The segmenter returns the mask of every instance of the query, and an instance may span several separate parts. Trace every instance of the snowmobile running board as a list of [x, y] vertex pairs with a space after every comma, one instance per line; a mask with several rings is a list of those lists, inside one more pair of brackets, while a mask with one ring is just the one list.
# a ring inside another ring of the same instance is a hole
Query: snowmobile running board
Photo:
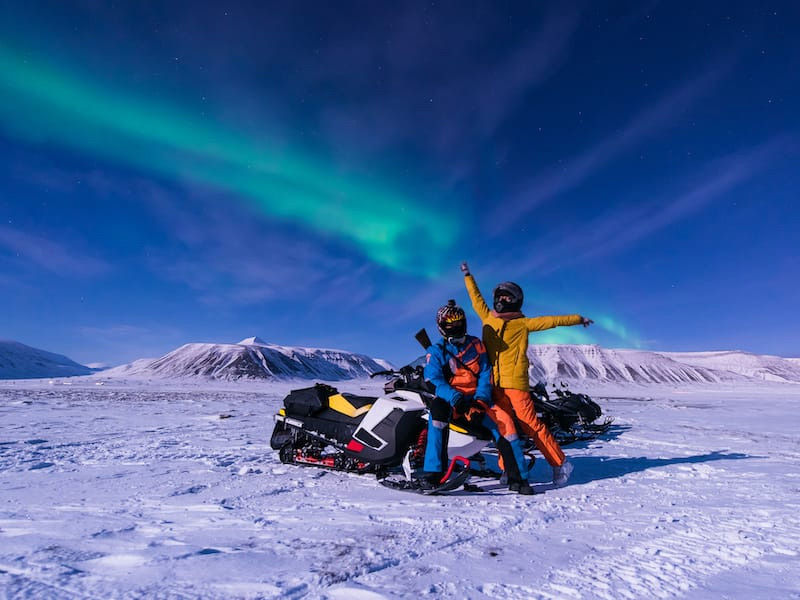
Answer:
[[[416, 480], [402, 479], [396, 479], [389, 477], [380, 478], [379, 483], [391, 489], [406, 491], [427, 495], [436, 495], [458, 490], [462, 485], [466, 488], [470, 473], [469, 469], [470, 465], [470, 460], [460, 456], [456, 456], [451, 460], [447, 471], [443, 477], [439, 486], [431, 489], [423, 489]], [[454, 470], [457, 463], [463, 464], [463, 469], [454, 474]]]

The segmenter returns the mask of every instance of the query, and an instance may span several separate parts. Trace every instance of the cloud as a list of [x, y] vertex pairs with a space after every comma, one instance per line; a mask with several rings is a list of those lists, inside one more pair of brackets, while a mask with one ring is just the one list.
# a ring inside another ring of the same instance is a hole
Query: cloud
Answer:
[[[151, 335], [153, 331], [144, 327], [126, 324], [118, 324], [106, 326], [83, 326], [78, 328], [78, 332], [82, 335], [87, 337], [102, 338], [112, 338]], [[163, 331], [158, 332], [163, 334]]]
[[104, 260], [83, 254], [79, 251], [51, 239], [27, 233], [11, 227], [0, 225], [0, 247], [4, 247], [8, 251], [24, 260], [61, 276], [93, 277], [105, 274], [111, 270], [111, 266]]
[[[448, 115], [440, 121], [445, 133], [440, 134], [442, 138], [460, 142], [466, 133], [481, 139], [489, 138], [519, 105], [527, 93], [547, 80], [566, 59], [579, 21], [579, 13], [573, 9], [564, 7], [546, 14], [536, 32], [512, 50], [499, 62], [463, 79], [443, 83], [440, 93]], [[473, 106], [463, 100], [471, 96], [475, 98]]]
[[536, 272], [542, 275], [572, 265], [626, 251], [648, 236], [677, 222], [687, 219], [734, 189], [768, 166], [773, 159], [789, 150], [795, 144], [791, 136], [778, 136], [755, 147], [726, 156], [707, 165], [700, 174], [696, 175], [686, 190], [673, 196], [635, 203], [606, 214], [591, 222], [560, 229], [538, 240], [524, 252], [529, 256], [528, 261], [516, 261], [515, 269], [522, 273]]
[[710, 91], [719, 80], [730, 70], [732, 63], [731, 59], [724, 61], [716, 60], [699, 75], [669, 92], [656, 103], [641, 111], [620, 129], [577, 155], [561, 163], [552, 165], [549, 169], [518, 185], [518, 191], [510, 196], [496, 212], [496, 216], [491, 225], [492, 232], [497, 234], [518, 223], [520, 219], [542, 204], [577, 187], [594, 174], [609, 164], [621, 155], [669, 125], [701, 97]]
[[77, 326], [73, 330], [77, 335], [73, 337], [85, 339], [74, 356], [83, 358], [87, 366], [91, 366], [90, 361], [105, 366], [147, 357], [158, 357], [179, 345], [188, 342], [185, 332], [171, 325], [162, 323], [157, 324], [137, 325], [126, 323], [99, 324]]
[[[396, 25], [388, 32], [380, 30], [347, 39], [334, 38], [319, 64], [311, 70], [309, 88], [336, 85], [355, 92], [367, 72], [386, 84], [351, 94], [336, 104], [329, 102], [322, 114], [322, 125], [329, 138], [337, 140], [358, 140], [360, 150], [374, 152], [403, 147], [420, 142], [420, 131], [425, 132], [423, 150], [444, 159], [450, 171], [459, 171], [472, 161], [474, 150], [488, 138], [517, 110], [527, 94], [547, 80], [567, 58], [580, 20], [580, 14], [574, 7], [560, 6], [543, 13], [534, 32], [514, 40], [512, 30], [494, 14], [475, 14], [461, 20], [449, 15], [447, 36], [435, 35], [416, 7], [398, 15]], [[353, 69], [353, 60], [362, 61], [359, 69]], [[355, 74], [359, 74], [360, 80], [348, 82]]]
[[149, 249], [148, 266], [164, 279], [183, 284], [196, 292], [201, 300], [213, 304], [250, 305], [290, 298], [312, 306], [349, 294], [349, 302], [365, 301], [371, 294], [370, 276], [377, 268], [337, 246], [337, 242], [310, 235], [307, 231], [262, 221], [243, 208], [226, 203], [220, 195], [196, 191], [187, 202], [154, 184], [140, 183], [139, 194], [172, 241], [169, 246]]

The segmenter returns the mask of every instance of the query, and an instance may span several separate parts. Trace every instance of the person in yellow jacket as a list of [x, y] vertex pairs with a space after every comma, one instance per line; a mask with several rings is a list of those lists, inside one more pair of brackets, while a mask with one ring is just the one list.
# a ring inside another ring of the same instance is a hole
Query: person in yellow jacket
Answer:
[[465, 277], [465, 284], [473, 307], [483, 323], [482, 337], [493, 371], [493, 400], [502, 409], [514, 413], [522, 429], [532, 440], [553, 469], [553, 479], [555, 486], [565, 485], [573, 469], [556, 440], [537, 416], [530, 394], [528, 349], [529, 333], [561, 326], [590, 325], [594, 322], [580, 315], [546, 316], [527, 318], [521, 311], [524, 296], [521, 288], [513, 282], [503, 282], [496, 287], [493, 294], [493, 311], [486, 303], [465, 261], [460, 267]]

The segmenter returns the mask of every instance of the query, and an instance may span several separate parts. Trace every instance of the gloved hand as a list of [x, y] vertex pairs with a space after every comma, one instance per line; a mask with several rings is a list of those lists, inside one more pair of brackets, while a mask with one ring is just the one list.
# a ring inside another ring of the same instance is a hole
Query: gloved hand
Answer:
[[465, 261], [466, 262], [462, 262], [460, 266], [461, 270], [465, 276], [470, 274], [470, 271], [467, 262]]
[[475, 398], [474, 402], [481, 407], [482, 410], [486, 411], [490, 408], [491, 404], [491, 402], [482, 398]]
[[475, 398], [470, 406], [465, 413], [465, 416], [468, 421], [475, 423], [479, 423], [482, 419], [489, 407], [489, 403], [485, 399]]
[[460, 393], [458, 393], [452, 404], [454, 411], [459, 414], [463, 415], [467, 413], [472, 404], [472, 399], [463, 395]]
[[465, 418], [472, 423], [479, 423], [483, 418], [485, 414], [485, 408], [477, 403], [475, 403], [469, 408], [465, 414]]
[[594, 323], [594, 321], [588, 318], [581, 316], [581, 323], [584, 327], [588, 327]]

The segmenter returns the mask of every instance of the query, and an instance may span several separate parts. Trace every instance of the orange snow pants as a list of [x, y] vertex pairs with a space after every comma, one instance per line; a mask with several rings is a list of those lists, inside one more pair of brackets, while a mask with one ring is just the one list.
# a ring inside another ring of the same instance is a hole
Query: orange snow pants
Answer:
[[[486, 412], [487, 416], [497, 425], [500, 435], [508, 441], [513, 441], [518, 439], [517, 429], [514, 422], [513, 413], [495, 404], [488, 408]], [[498, 462], [500, 470], [504, 470], [504, 462], [502, 456], [498, 456]], [[525, 465], [519, 465], [519, 469], [524, 469]]]
[[565, 456], [558, 443], [546, 427], [538, 418], [529, 392], [521, 390], [493, 387], [493, 398], [495, 405], [507, 412], [515, 415], [523, 432], [533, 440], [537, 448], [551, 466], [561, 466], [565, 460]]

